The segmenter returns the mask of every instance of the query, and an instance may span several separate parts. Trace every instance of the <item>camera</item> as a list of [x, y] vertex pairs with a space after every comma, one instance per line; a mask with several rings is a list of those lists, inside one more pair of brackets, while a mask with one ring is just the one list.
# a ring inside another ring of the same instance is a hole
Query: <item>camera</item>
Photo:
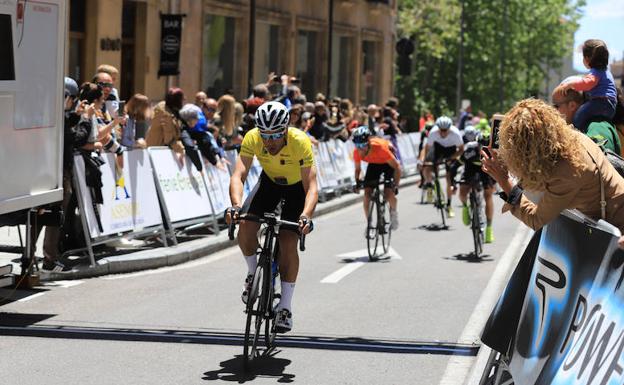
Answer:
[[494, 114], [492, 117], [492, 132], [490, 138], [490, 143], [489, 147], [493, 149], [498, 149], [499, 147], [499, 131], [500, 125], [503, 119], [504, 119], [504, 115], [500, 114]]

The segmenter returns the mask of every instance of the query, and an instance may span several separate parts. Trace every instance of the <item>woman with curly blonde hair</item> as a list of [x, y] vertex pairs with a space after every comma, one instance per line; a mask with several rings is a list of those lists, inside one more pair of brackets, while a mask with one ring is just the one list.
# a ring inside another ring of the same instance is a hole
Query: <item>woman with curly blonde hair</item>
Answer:
[[[505, 192], [501, 195], [506, 201], [502, 212], [509, 211], [528, 226], [536, 230], [542, 227], [554, 219], [565, 209], [575, 209], [596, 220], [603, 217], [601, 205], [601, 184], [603, 185], [606, 204], [606, 210], [603, 218], [624, 232], [624, 180], [610, 164], [598, 146], [589, 138], [568, 125], [555, 108], [540, 100], [528, 99], [519, 102], [507, 113], [500, 127], [499, 138], [500, 150], [490, 150], [491, 157], [486, 152], [482, 152], [483, 170], [492, 176]], [[532, 203], [523, 193], [523, 188], [543, 193], [540, 203]], [[510, 174], [518, 178], [519, 183], [515, 186]], [[620, 240], [620, 246], [624, 248], [624, 236]]]

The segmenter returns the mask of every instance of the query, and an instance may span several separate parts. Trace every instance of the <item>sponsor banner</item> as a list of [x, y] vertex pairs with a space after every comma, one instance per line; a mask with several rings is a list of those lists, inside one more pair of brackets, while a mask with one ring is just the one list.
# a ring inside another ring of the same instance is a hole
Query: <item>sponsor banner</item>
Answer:
[[259, 179], [262, 172], [262, 168], [259, 162], [255, 156], [252, 163], [248, 173], [247, 177], [245, 181], [243, 195], [243, 203], [246, 198], [251, 192], [258, 182]]
[[218, 215], [231, 206], [229, 191], [230, 175], [226, 167], [222, 167], [220, 168], [213, 165], [206, 161], [204, 161], [205, 169], [205, 176], [208, 188], [208, 193], [211, 199], [215, 213]]
[[608, 225], [595, 226], [584, 223], [585, 218], [574, 214], [560, 216], [543, 228], [535, 254], [511, 351], [510, 371], [516, 384], [591, 385], [620, 385], [624, 383], [624, 296], [624, 251], [616, 247], [620, 231]]
[[[108, 153], [102, 155], [106, 163], [100, 166], [103, 204], [93, 205], [92, 196], [85, 180], [85, 164], [81, 155], [75, 156], [75, 164], [76, 176], [82, 193], [80, 197], [85, 211], [85, 215], [91, 238], [94, 239], [103, 236], [129, 231], [136, 231], [144, 228], [162, 225], [162, 221], [156, 188], [152, 174], [152, 170], [147, 150], [134, 150], [123, 152], [123, 163], [116, 160], [116, 155]], [[101, 232], [98, 225], [98, 218], [102, 226]]]
[[339, 177], [331, 160], [331, 156], [328, 149], [327, 142], [320, 142], [317, 146], [313, 146], [314, 155], [317, 166], [317, 177], [320, 190], [325, 189], [330, 189], [334, 188], [339, 184], [338, 181]]
[[202, 176], [187, 156], [183, 166], [178, 162], [177, 157], [173, 151], [168, 148], [162, 148], [150, 148], [149, 151], [153, 166], [155, 171], [156, 179], [162, 193], [162, 202], [167, 209], [171, 223], [209, 216], [213, 214], [205, 182]]
[[345, 142], [333, 139], [327, 142], [328, 150], [330, 155], [334, 162], [335, 167], [337, 170], [337, 175], [341, 180], [343, 182], [348, 182], [353, 181], [354, 173], [354, 164], [352, 158], [352, 153], [349, 157], [348, 149]]
[[182, 21], [183, 15], [165, 14], [161, 14], [161, 39], [160, 60], [160, 64], [158, 72], [158, 76], [170, 76], [179, 74], [179, 62], [181, 43], [181, 37]]
[[224, 156], [225, 154], [225, 158], [228, 162], [228, 168], [230, 175], [232, 175], [237, 161], [238, 159], [238, 152], [235, 150], [227, 150], [229, 151], [225, 151]]
[[[345, 142], [346, 151], [349, 158], [349, 160], [353, 166], [353, 176], [355, 173], [355, 165], [353, 160], [354, 158], [355, 145], [354, 144], [350, 139], [349, 141]], [[366, 172], [367, 166], [367, 162], [362, 161], [360, 164], [361, 170], [361, 174], [358, 178], [363, 179]]]
[[412, 133], [406, 134], [407, 136], [410, 140], [415, 153], [416, 153], [416, 157], [418, 157], [418, 150], [420, 143], [421, 137], [421, 133], [419, 132], [414, 132]]
[[401, 156], [401, 163], [405, 172], [408, 174], [415, 173], [417, 166], [417, 156], [415, 152], [415, 148], [412, 143], [411, 139], [406, 135], [401, 135], [397, 137], [397, 143]]

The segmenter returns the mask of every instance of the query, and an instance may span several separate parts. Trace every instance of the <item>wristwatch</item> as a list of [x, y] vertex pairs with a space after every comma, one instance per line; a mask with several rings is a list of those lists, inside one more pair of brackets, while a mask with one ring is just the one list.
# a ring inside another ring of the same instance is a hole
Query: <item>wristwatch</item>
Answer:
[[517, 205], [520, 201], [523, 193], [523, 189], [517, 185], [514, 185], [511, 190], [509, 195], [508, 195], [503, 191], [500, 192], [499, 195], [504, 201], [513, 206]]

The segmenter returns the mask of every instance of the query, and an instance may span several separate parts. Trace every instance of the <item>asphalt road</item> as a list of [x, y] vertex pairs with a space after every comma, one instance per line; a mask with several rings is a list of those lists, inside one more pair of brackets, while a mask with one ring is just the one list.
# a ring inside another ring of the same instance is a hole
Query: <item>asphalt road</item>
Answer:
[[[273, 356], [261, 359], [250, 374], [241, 371], [242, 335], [245, 320], [240, 295], [246, 267], [235, 247], [183, 265], [145, 272], [75, 281], [57, 282], [36, 291], [20, 291], [14, 294], [14, 301], [0, 307], [0, 371], [5, 384], [205, 384], [211, 381], [268, 384], [295, 382], [301, 384], [439, 384], [453, 355], [473, 360], [478, 348], [467, 343], [462, 334], [498, 262], [518, 229], [518, 222], [510, 215], [500, 215], [500, 205], [496, 201], [495, 243], [485, 247], [486, 256], [479, 262], [464, 258], [472, 248], [471, 232], [461, 222], [461, 210], [455, 197], [456, 217], [450, 220], [451, 228], [446, 231], [428, 231], [421, 226], [440, 221], [432, 205], [420, 205], [420, 189], [410, 187], [402, 190], [399, 196], [400, 228], [392, 236], [393, 257], [384, 261], [366, 262], [363, 210], [359, 204], [316, 219], [316, 231], [307, 240], [307, 251], [301, 256], [301, 267], [293, 302], [294, 330], [278, 339], [279, 347]], [[335, 273], [349, 265], [350, 274]], [[7, 290], [0, 290], [0, 297], [8, 294]]]

